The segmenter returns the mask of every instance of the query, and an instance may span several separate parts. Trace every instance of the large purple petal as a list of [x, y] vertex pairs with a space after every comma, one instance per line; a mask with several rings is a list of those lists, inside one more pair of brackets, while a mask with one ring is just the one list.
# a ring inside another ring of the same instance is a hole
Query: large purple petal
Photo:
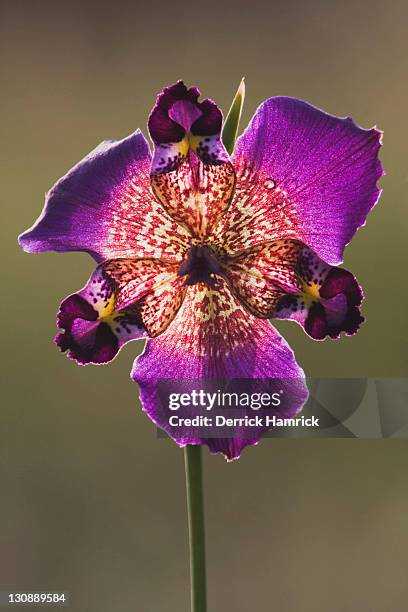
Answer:
[[235, 197], [218, 232], [228, 248], [234, 251], [268, 240], [287, 238], [298, 239], [307, 244], [327, 262], [337, 265], [342, 259], [344, 247], [351, 239], [358, 228], [364, 225], [368, 213], [381, 195], [376, 183], [383, 173], [378, 154], [381, 142], [381, 133], [375, 129], [362, 129], [349, 118], [341, 118], [330, 115], [302, 101], [285, 97], [276, 97], [268, 100], [259, 107], [245, 132], [238, 140], [233, 157], [237, 178]]
[[148, 145], [141, 132], [137, 132], [120, 141], [107, 141], [102, 143], [59, 180], [47, 195], [44, 209], [34, 226], [19, 237], [20, 244], [27, 252], [56, 251], [87, 251], [98, 261], [121, 257], [161, 257], [170, 260], [180, 259], [185, 250], [188, 239], [187, 233], [170, 218], [151, 193], [149, 177], [151, 158]]
[[199, 438], [191, 428], [175, 431], [171, 428], [158, 398], [158, 386], [163, 379], [183, 380], [188, 379], [266, 379], [279, 378], [293, 400], [285, 416], [292, 416], [300, 410], [307, 396], [302, 371], [296, 363], [292, 350], [268, 321], [255, 318], [233, 297], [224, 281], [219, 280], [213, 289], [201, 282], [189, 288], [183, 304], [174, 321], [161, 336], [147, 342], [144, 353], [136, 359], [132, 373], [133, 380], [139, 384], [143, 408], [156, 425], [164, 430], [181, 446], [188, 444], [207, 444], [212, 452], [221, 452], [230, 460], [238, 458], [243, 448], [257, 443], [266, 429], [248, 434], [245, 429], [237, 430], [235, 437], [225, 438]]

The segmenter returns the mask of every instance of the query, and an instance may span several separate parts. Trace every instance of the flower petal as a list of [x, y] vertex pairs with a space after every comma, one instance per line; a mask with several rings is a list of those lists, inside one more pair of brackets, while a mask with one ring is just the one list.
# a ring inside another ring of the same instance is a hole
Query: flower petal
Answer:
[[247, 308], [257, 317], [268, 318], [272, 317], [279, 301], [288, 291], [293, 292], [300, 291], [301, 287], [296, 269], [299, 255], [303, 247], [302, 243], [292, 240], [281, 240], [257, 245], [225, 260], [222, 267], [223, 271], [229, 280], [236, 295]]
[[307, 391], [303, 381], [303, 372], [296, 363], [293, 353], [287, 344], [269, 322], [254, 318], [231, 294], [226, 283], [221, 278], [213, 289], [201, 282], [189, 288], [181, 309], [171, 325], [159, 338], [148, 341], [143, 354], [136, 359], [132, 373], [133, 380], [139, 384], [143, 407], [155, 424], [169, 433], [179, 445], [192, 444], [207, 444], [212, 452], [222, 452], [229, 460], [237, 458], [244, 447], [258, 442], [261, 434], [249, 437], [241, 431], [236, 437], [228, 439], [195, 438], [191, 430], [184, 430], [180, 437], [171, 430], [157, 403], [157, 384], [162, 379], [193, 379], [212, 378], [221, 379], [247, 378], [252, 379], [281, 378], [297, 397], [290, 409], [292, 415], [298, 412], [307, 397]]
[[98, 364], [110, 362], [126, 342], [151, 335], [156, 335], [165, 329], [176, 315], [185, 293], [182, 287], [182, 280], [177, 274], [177, 265], [161, 262], [157, 260], [128, 260], [120, 259], [107, 262], [97, 267], [87, 284], [81, 291], [68, 297], [62, 302], [57, 320], [58, 327], [65, 331], [57, 335], [56, 342], [62, 351], [68, 351], [68, 356], [83, 365], [90, 363]]
[[222, 113], [213, 101], [207, 99], [198, 103], [199, 91], [196, 87], [188, 89], [181, 80], [170, 87], [165, 88], [159, 96], [150, 116], [148, 125], [150, 134], [155, 146], [151, 172], [151, 183], [153, 191], [171, 217], [186, 228], [195, 238], [206, 238], [214, 225], [230, 204], [235, 182], [235, 173], [221, 139]]
[[116, 298], [115, 309], [122, 310], [132, 305], [152, 291], [160, 287], [168, 284], [177, 276], [178, 264], [169, 263], [156, 259], [114, 259], [106, 262], [99, 267], [102, 274], [110, 279], [115, 289]]
[[302, 287], [300, 291], [293, 290], [280, 298], [277, 302], [273, 316], [279, 319], [292, 319], [301, 325], [309, 336], [316, 340], [322, 340], [328, 336], [334, 339], [339, 338], [341, 331], [351, 336], [358, 331], [360, 325], [364, 320], [360, 312], [360, 308], [363, 298], [363, 292], [354, 276], [345, 269], [331, 266], [323, 261], [312, 251], [304, 245], [297, 260], [296, 269]]
[[170, 264], [157, 260], [128, 260], [112, 260], [103, 264], [103, 272], [115, 283], [116, 293], [116, 304], [115, 309], [120, 312], [131, 307], [134, 312], [136, 303], [143, 326], [150, 337], [157, 336], [165, 330], [176, 315], [183, 301], [186, 291], [183, 278], [178, 275], [178, 265]]
[[181, 164], [177, 170], [163, 174], [152, 175], [151, 180], [152, 189], [164, 208], [172, 218], [186, 228], [193, 237], [200, 239], [208, 237], [212, 229], [218, 220], [230, 205], [235, 183], [235, 174], [231, 162], [219, 165], [204, 164], [190, 153], [186, 161]]
[[351, 239], [358, 228], [364, 225], [368, 213], [379, 199], [380, 191], [375, 184], [383, 174], [378, 155], [382, 133], [375, 129], [365, 130], [356, 125], [351, 119], [332, 116], [304, 102], [292, 98], [278, 97], [269, 99], [259, 107], [244, 134], [238, 139], [233, 159], [237, 177], [235, 196], [226, 217], [217, 229], [217, 233], [231, 252], [268, 240], [287, 238], [298, 239], [307, 244], [328, 263], [337, 264], [342, 260], [344, 247]]
[[149, 337], [155, 337], [162, 333], [169, 325], [173, 320], [181, 306], [185, 297], [187, 289], [184, 285], [184, 279], [176, 275], [169, 283], [163, 284], [145, 297], [141, 306], [141, 316], [144, 326], [148, 333]]
[[54, 251], [87, 251], [98, 261], [121, 257], [162, 257], [173, 261], [181, 258], [188, 244], [188, 233], [171, 219], [155, 199], [150, 190], [150, 167], [151, 159], [148, 144], [139, 131], [120, 141], [107, 141], [102, 143], [58, 181], [47, 195], [44, 210], [33, 227], [19, 237], [20, 245], [28, 252]]
[[177, 169], [180, 164], [187, 159], [189, 149], [193, 150], [204, 163], [217, 165], [229, 161], [228, 155], [223, 145], [220, 137], [222, 125], [222, 113], [215, 103], [208, 99], [198, 103], [200, 92], [196, 87], [187, 88], [181, 80], [173, 85], [165, 88], [157, 97], [156, 103], [150, 115], [148, 122], [149, 133], [155, 146], [152, 168], [152, 174], [163, 174]]

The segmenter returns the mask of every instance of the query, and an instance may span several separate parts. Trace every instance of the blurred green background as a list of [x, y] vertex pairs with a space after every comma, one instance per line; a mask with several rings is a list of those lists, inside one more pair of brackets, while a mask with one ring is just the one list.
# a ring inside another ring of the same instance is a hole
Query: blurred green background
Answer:
[[[179, 78], [196, 85], [226, 109], [242, 75], [246, 76], [247, 96], [243, 127], [262, 100], [273, 95], [294, 95], [337, 115], [350, 115], [366, 128], [376, 124], [385, 131], [383, 161], [387, 173], [381, 202], [347, 250], [345, 263], [357, 276], [366, 291], [365, 324], [358, 335], [338, 342], [312, 343], [295, 324], [281, 322], [279, 327], [296, 351], [299, 362], [311, 376], [407, 376], [406, 194], [407, 190], [407, 3], [402, 1], [347, 1], [195, 2], [38, 2], [14, 0], [0, 2], [2, 175], [2, 405], [0, 413], [0, 590], [70, 590], [74, 612], [188, 611], [188, 554], [182, 450], [160, 438], [138, 404], [137, 388], [129, 379], [131, 363], [140, 346], [131, 342], [109, 367], [77, 367], [54, 347], [55, 313], [61, 298], [83, 286], [94, 264], [86, 254], [45, 254], [34, 257], [19, 251], [15, 236], [33, 223], [42, 208], [44, 192], [69, 168], [104, 138], [121, 138], [139, 126], [144, 130], [156, 93]], [[266, 440], [231, 465], [205, 451], [205, 469], [210, 611], [259, 612], [404, 612], [407, 608], [408, 519], [407, 446], [406, 440]]]

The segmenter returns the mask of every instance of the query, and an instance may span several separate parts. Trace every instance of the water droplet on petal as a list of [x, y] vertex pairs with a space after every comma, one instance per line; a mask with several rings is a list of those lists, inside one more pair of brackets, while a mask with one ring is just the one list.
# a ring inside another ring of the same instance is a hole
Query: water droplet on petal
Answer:
[[264, 187], [267, 189], [271, 189], [275, 188], [276, 185], [274, 180], [270, 178], [269, 178], [264, 181]]

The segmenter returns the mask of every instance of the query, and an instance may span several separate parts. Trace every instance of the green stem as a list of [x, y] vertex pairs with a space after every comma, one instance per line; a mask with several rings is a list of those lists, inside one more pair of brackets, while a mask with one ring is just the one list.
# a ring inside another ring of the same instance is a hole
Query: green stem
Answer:
[[206, 612], [206, 573], [205, 550], [204, 510], [203, 499], [202, 466], [201, 445], [187, 445], [184, 450], [185, 456], [186, 483], [187, 497], [190, 553], [191, 605], [191, 612]]
[[[185, 462], [187, 497], [189, 534], [190, 557], [191, 593], [191, 612], [206, 612], [206, 572], [205, 549], [204, 511], [203, 496], [201, 445], [186, 445], [185, 450]], [[245, 88], [244, 79], [242, 79], [227, 115], [222, 134], [222, 139], [228, 153], [232, 153], [237, 135], [245, 96]]]

